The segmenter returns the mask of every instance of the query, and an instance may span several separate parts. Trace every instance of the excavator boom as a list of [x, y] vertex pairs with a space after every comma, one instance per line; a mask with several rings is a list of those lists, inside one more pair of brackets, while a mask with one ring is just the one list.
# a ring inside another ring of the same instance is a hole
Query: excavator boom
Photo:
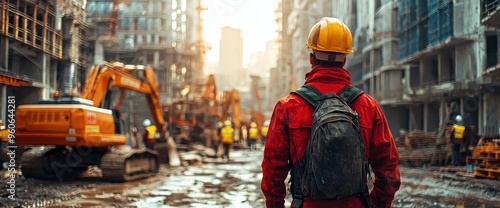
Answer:
[[[241, 124], [241, 117], [240, 119], [241, 113], [240, 98], [238, 90], [234, 89], [233, 90], [225, 92], [225, 97], [222, 112], [222, 120], [226, 120], [229, 116], [229, 112], [231, 112], [231, 116], [232, 122], [234, 127], [239, 128], [240, 128]], [[232, 106], [231, 111], [229, 111], [229, 110]]]
[[[120, 88], [120, 96], [114, 109], [119, 109], [121, 103], [123, 99], [123, 90], [125, 89], [141, 93], [146, 96], [146, 101], [154, 122], [161, 135], [165, 135], [165, 123], [162, 112], [157, 84], [155, 77], [154, 70], [149, 66], [145, 67], [132, 65], [125, 65], [121, 63], [105, 63], [101, 65], [93, 67], [86, 82], [86, 84], [81, 97], [93, 101], [96, 107], [102, 107], [102, 102], [110, 86], [115, 86]], [[144, 79], [142, 80], [138, 78], [133, 74], [137, 71], [142, 71]]]

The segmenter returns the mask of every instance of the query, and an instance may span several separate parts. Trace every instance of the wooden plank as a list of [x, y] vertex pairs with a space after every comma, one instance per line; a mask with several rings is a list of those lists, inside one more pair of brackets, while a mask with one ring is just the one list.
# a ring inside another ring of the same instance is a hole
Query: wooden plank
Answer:
[[27, 18], [23, 18], [23, 25], [22, 25], [24, 33], [23, 31], [23, 42], [26, 42], [24, 43], [28, 42], [28, 20]]
[[38, 3], [37, 3], [35, 4], [34, 5], [33, 11], [33, 15], [32, 19], [33, 17], [32, 30], [32, 46], [36, 46], [36, 34], [37, 36], [36, 29], [36, 24], [37, 20], [36, 17], [38, 5]]
[[478, 177], [486, 178], [491, 179], [496, 179], [500, 180], [500, 170], [496, 169], [489, 169], [481, 168], [478, 168], [474, 169], [474, 175]]
[[465, 177], [473, 177], [471, 178], [475, 177], [474, 173], [463, 172], [459, 171], [461, 172], [456, 172], [455, 175]]
[[5, 31], [5, 27], [7, 20], [6, 22], [5, 16], [5, 12], [7, 11], [6, 7], [6, 3], [4, 2], [7, 0], [2, 0], [1, 5], [2, 5], [0, 13], [0, 34], [6, 34], [4, 33]]
[[47, 34], [47, 30], [48, 24], [47, 25], [48, 15], [48, 4], [46, 4], [45, 7], [44, 11], [43, 24], [42, 41], [42, 50], [45, 51], [46, 51]]

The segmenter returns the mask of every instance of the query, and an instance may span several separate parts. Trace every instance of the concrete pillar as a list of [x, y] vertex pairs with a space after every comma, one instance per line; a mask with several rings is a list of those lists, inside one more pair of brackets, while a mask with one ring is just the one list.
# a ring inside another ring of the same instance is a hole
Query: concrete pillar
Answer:
[[500, 64], [500, 31], [498, 32], [497, 33], [497, 64]]
[[462, 115], [463, 121], [464, 124], [468, 122], [465, 121], [471, 118], [468, 118], [472, 115], [468, 112], [468, 115], [465, 115], [464, 106], [464, 97], [462, 97], [464, 96], [460, 97], [460, 106], [459, 104], [460, 112], [461, 117]]
[[154, 70], [158, 70], [159, 66], [159, 61], [160, 53], [159, 51], [155, 51], [154, 54], [154, 60], [153, 67], [156, 69]]
[[482, 94], [479, 100], [479, 107], [478, 111], [479, 115], [477, 116], [479, 116], [478, 120], [477, 125], [478, 134], [483, 134], [484, 132], [483, 128], [482, 128], [486, 123], [486, 103], [484, 99], [486, 97], [483, 95]]
[[42, 72], [42, 83], [43, 87], [41, 92], [42, 94], [42, 99], [48, 99], [50, 96], [50, 84], [49, 86], [50, 80], [50, 75], [49, 77], [50, 71], [50, 67], [49, 58], [47, 54], [45, 53], [40, 53], [38, 57], [38, 62], [40, 63]]
[[0, 107], [1, 109], [0, 118], [4, 123], [4, 124], [8, 123], [6, 122], [7, 108], [7, 86], [5, 85], [1, 85], [1, 92], [0, 103], [1, 101]]
[[102, 43], [98, 41], [96, 41], [94, 49], [94, 64], [101, 65], [104, 60], [104, 49]]
[[9, 66], [8, 59], [9, 55], [8, 51], [9, 47], [9, 41], [8, 37], [0, 37], [0, 67], [7, 69], [8, 69], [8, 64]]
[[423, 130], [424, 132], [428, 132], [428, 121], [430, 116], [429, 115], [429, 103], [424, 103], [423, 108]]

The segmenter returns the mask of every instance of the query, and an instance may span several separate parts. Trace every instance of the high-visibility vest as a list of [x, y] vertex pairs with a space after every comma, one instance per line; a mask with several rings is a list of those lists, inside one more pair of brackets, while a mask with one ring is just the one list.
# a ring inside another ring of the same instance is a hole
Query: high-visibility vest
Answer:
[[258, 136], [258, 129], [255, 127], [251, 127], [249, 130], [249, 137], [252, 138], [256, 139]]
[[232, 144], [234, 141], [233, 135], [234, 129], [229, 126], [227, 126], [221, 129], [221, 143], [230, 144]]
[[146, 131], [148, 132], [148, 138], [149, 140], [153, 140], [155, 139], [156, 129], [157, 131], [156, 126], [153, 125], [151, 126], [146, 127]]
[[464, 134], [465, 128], [465, 126], [461, 125], [459, 125], [455, 124], [454, 126], [453, 124], [454, 134], [454, 138], [457, 139], [462, 139]]
[[262, 126], [261, 133], [263, 136], [266, 136], [268, 131], [268, 127], [266, 126], [264, 126], [263, 128]]

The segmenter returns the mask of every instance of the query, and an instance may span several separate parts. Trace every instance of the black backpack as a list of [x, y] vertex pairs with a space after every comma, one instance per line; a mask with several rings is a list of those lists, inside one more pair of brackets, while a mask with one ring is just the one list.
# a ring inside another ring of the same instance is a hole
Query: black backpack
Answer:
[[358, 120], [359, 115], [350, 108], [349, 104], [364, 92], [348, 84], [340, 90], [338, 95], [332, 92], [324, 94], [311, 85], [307, 84], [292, 93], [299, 95], [315, 108], [312, 121], [311, 136], [304, 154], [292, 168], [291, 179], [291, 191], [294, 199], [292, 203], [293, 207], [302, 207], [303, 198], [320, 199], [342, 199], [353, 196], [360, 196], [365, 206], [369, 207], [369, 196], [367, 184], [368, 164], [365, 153], [365, 147]]

